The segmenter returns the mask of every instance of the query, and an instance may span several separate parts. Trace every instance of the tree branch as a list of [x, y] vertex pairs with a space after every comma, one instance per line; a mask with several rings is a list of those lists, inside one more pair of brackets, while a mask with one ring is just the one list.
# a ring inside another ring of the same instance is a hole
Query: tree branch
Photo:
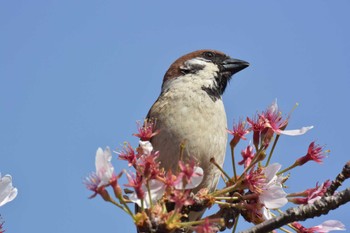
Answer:
[[323, 197], [319, 200], [315, 201], [313, 204], [301, 205], [297, 207], [291, 208], [281, 215], [269, 220], [255, 226], [248, 230], [243, 231], [240, 233], [260, 233], [269, 232], [273, 230], [295, 221], [303, 221], [310, 218], [316, 217], [327, 214], [328, 212], [337, 208], [340, 206], [345, 204], [350, 201], [350, 188], [347, 189], [338, 193], [332, 196]]
[[343, 168], [342, 172], [340, 173], [332, 183], [325, 194], [325, 196], [329, 196], [333, 195], [335, 191], [339, 188], [346, 179], [350, 178], [350, 161], [348, 161]]

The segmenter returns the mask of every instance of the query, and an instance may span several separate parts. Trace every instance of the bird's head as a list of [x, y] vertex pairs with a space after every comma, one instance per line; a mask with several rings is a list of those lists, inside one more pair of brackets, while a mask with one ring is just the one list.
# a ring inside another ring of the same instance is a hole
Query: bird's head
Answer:
[[199, 88], [207, 92], [211, 97], [214, 100], [220, 97], [224, 92], [228, 82], [231, 79], [232, 75], [240, 71], [249, 66], [249, 63], [245, 61], [231, 58], [222, 52], [213, 50], [198, 50], [185, 55], [176, 60], [169, 68], [164, 77], [162, 88], [162, 92], [172, 88], [178, 88], [184, 84], [184, 83], [194, 89]]

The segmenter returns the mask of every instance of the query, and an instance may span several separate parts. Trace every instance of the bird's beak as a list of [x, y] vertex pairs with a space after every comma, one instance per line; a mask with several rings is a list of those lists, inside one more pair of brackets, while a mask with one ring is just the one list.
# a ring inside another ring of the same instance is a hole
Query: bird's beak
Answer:
[[225, 72], [230, 72], [231, 74], [232, 75], [244, 69], [249, 66], [249, 63], [245, 61], [237, 59], [229, 58], [222, 62], [222, 67], [223, 67]]

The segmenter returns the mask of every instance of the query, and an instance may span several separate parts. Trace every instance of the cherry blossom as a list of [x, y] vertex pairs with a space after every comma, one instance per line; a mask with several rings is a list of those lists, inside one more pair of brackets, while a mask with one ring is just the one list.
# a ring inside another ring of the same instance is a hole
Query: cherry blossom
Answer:
[[259, 200], [266, 208], [271, 209], [279, 208], [283, 206], [288, 202], [287, 195], [283, 190], [281, 182], [281, 178], [276, 175], [280, 169], [281, 165], [277, 163], [268, 166], [264, 168], [259, 168], [255, 171], [251, 173], [247, 176], [247, 180], [250, 185], [250, 190], [255, 193], [259, 194]]
[[143, 202], [144, 208], [150, 208], [152, 204], [156, 202], [157, 200], [161, 199], [165, 191], [165, 187], [164, 183], [155, 179], [151, 179], [153, 180], [149, 180], [149, 191], [146, 185], [142, 183], [140, 187], [143, 193], [142, 198], [135, 192], [129, 195], [129, 200], [135, 203], [139, 206], [141, 207], [142, 205], [142, 200]]
[[318, 163], [322, 163], [322, 158], [323, 160], [326, 156], [323, 150], [323, 147], [316, 144], [315, 143], [315, 142], [310, 143], [310, 144], [308, 148], [308, 151], [306, 155], [300, 158], [296, 161], [299, 166], [303, 165], [304, 164], [309, 161], [314, 161]]
[[238, 162], [239, 165], [243, 165], [243, 163], [245, 168], [249, 166], [251, 162], [255, 155], [255, 153], [253, 151], [253, 147], [250, 145], [248, 145], [245, 149], [241, 151], [242, 159], [243, 157], [242, 161]]
[[311, 204], [317, 200], [318, 200], [325, 194], [327, 190], [330, 186], [332, 182], [329, 180], [326, 181], [320, 185], [316, 184], [316, 186], [317, 187], [308, 189], [300, 193], [293, 194], [293, 196], [297, 196], [296, 195], [301, 196], [305, 196], [307, 197], [303, 197], [291, 198], [290, 201], [296, 204]]
[[160, 169], [160, 163], [157, 159], [159, 155], [159, 153], [158, 152], [150, 153], [151, 154], [141, 156], [137, 163], [137, 167], [136, 168], [138, 172], [138, 173], [142, 174], [145, 178], [149, 178], [153, 179], [159, 176], [163, 176], [163, 171], [164, 170]]
[[84, 179], [83, 183], [85, 184], [86, 188], [94, 192], [89, 198], [93, 198], [98, 194], [100, 190], [99, 185], [101, 182], [100, 178], [98, 177], [96, 173], [92, 173]]
[[186, 164], [182, 161], [179, 161], [179, 163], [180, 173], [178, 174], [177, 183], [175, 186], [176, 189], [192, 189], [196, 187], [202, 182], [203, 178], [204, 171], [201, 167], [195, 166], [195, 163], [192, 159], [192, 161]]
[[250, 130], [254, 131], [253, 132], [253, 143], [256, 148], [258, 148], [262, 131], [266, 128], [265, 127], [264, 123], [261, 118], [256, 115], [252, 118], [247, 117], [247, 121], [250, 125], [249, 131]]
[[239, 120], [239, 122], [233, 125], [233, 129], [228, 131], [229, 134], [233, 135], [233, 138], [230, 144], [231, 144], [234, 148], [241, 139], [246, 140], [246, 139], [245, 135], [250, 132], [249, 131], [247, 125], [241, 120]]
[[[277, 104], [277, 100], [275, 100], [269, 107], [268, 109], [260, 114], [258, 114], [258, 117], [254, 119], [247, 118], [248, 123], [251, 125], [251, 128], [254, 132], [256, 134], [263, 131], [265, 128], [269, 128], [273, 130], [276, 134], [282, 134], [290, 136], [297, 136], [305, 134], [308, 131], [313, 128], [313, 126], [309, 126], [303, 127], [299, 129], [288, 130], [284, 130], [288, 123], [289, 118], [285, 119], [282, 118], [281, 113]], [[256, 139], [257, 135], [255, 135], [254, 138], [254, 143], [256, 143]]]
[[124, 147], [122, 151], [116, 153], [119, 155], [119, 159], [128, 161], [128, 166], [136, 166], [137, 156], [134, 150], [130, 144], [128, 142]]
[[129, 182], [130, 183], [125, 184], [125, 186], [134, 188], [135, 193], [138, 199], [144, 199], [145, 193], [145, 189], [143, 189], [143, 177], [137, 174], [136, 175], [133, 173], [126, 173], [127, 178]]
[[159, 130], [155, 130], [155, 124], [156, 126], [155, 120], [148, 119], [147, 118], [142, 126], [141, 123], [138, 123], [138, 132], [137, 134], [133, 134], [134, 136], [139, 137], [141, 141], [149, 141], [151, 138], [159, 133]]
[[264, 204], [266, 208], [272, 209], [279, 208], [285, 205], [288, 201], [286, 197], [287, 194], [284, 191], [282, 187], [281, 180], [277, 177], [276, 173], [280, 170], [281, 166], [281, 165], [277, 163], [268, 166], [264, 169], [264, 173], [266, 177], [266, 185], [261, 189], [263, 190], [259, 197], [260, 202]]
[[298, 232], [305, 233], [327, 233], [331, 231], [342, 231], [346, 230], [344, 225], [342, 222], [335, 220], [327, 220], [321, 224], [313, 227], [307, 228], [297, 222], [292, 223], [292, 226], [298, 230]]
[[326, 233], [332, 231], [338, 230], [342, 231], [346, 230], [344, 224], [339, 221], [335, 220], [327, 220], [321, 224], [313, 227], [310, 229], [314, 230], [314, 232], [322, 233]]
[[190, 198], [190, 190], [184, 190], [186, 191], [180, 190], [174, 190], [174, 192], [169, 199], [171, 201], [175, 203], [175, 209], [180, 209], [184, 206], [192, 205], [194, 203], [193, 199]]
[[98, 149], [96, 153], [95, 164], [96, 170], [96, 174], [100, 180], [100, 182], [97, 187], [108, 185], [115, 176], [114, 172], [114, 168], [112, 164], [111, 163], [112, 156], [109, 147], [105, 147], [107, 148], [103, 151], [102, 148], [98, 148]]

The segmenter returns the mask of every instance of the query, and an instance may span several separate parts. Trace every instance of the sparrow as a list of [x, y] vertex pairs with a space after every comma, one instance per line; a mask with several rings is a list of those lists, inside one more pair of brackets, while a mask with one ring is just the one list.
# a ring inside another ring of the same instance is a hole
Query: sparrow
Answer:
[[[227, 142], [227, 120], [224, 106], [222, 96], [232, 75], [244, 69], [249, 66], [248, 62], [242, 60], [234, 59], [219, 51], [213, 50], [198, 50], [185, 55], [177, 59], [169, 68], [164, 76], [160, 95], [150, 109], [147, 115], [146, 119], [153, 119], [156, 121], [155, 128], [160, 132], [150, 140], [155, 151], [159, 151], [159, 158], [160, 164], [166, 171], [172, 170], [173, 174], [177, 172], [178, 163], [181, 158], [185, 162], [194, 159], [203, 170], [204, 174], [203, 180], [200, 185], [193, 190], [195, 192], [202, 188], [206, 188], [211, 192], [215, 190], [220, 176], [220, 171], [209, 161], [212, 157], [221, 167], [224, 161]], [[200, 218], [203, 213], [194, 213], [190, 220], [194, 221]]]

